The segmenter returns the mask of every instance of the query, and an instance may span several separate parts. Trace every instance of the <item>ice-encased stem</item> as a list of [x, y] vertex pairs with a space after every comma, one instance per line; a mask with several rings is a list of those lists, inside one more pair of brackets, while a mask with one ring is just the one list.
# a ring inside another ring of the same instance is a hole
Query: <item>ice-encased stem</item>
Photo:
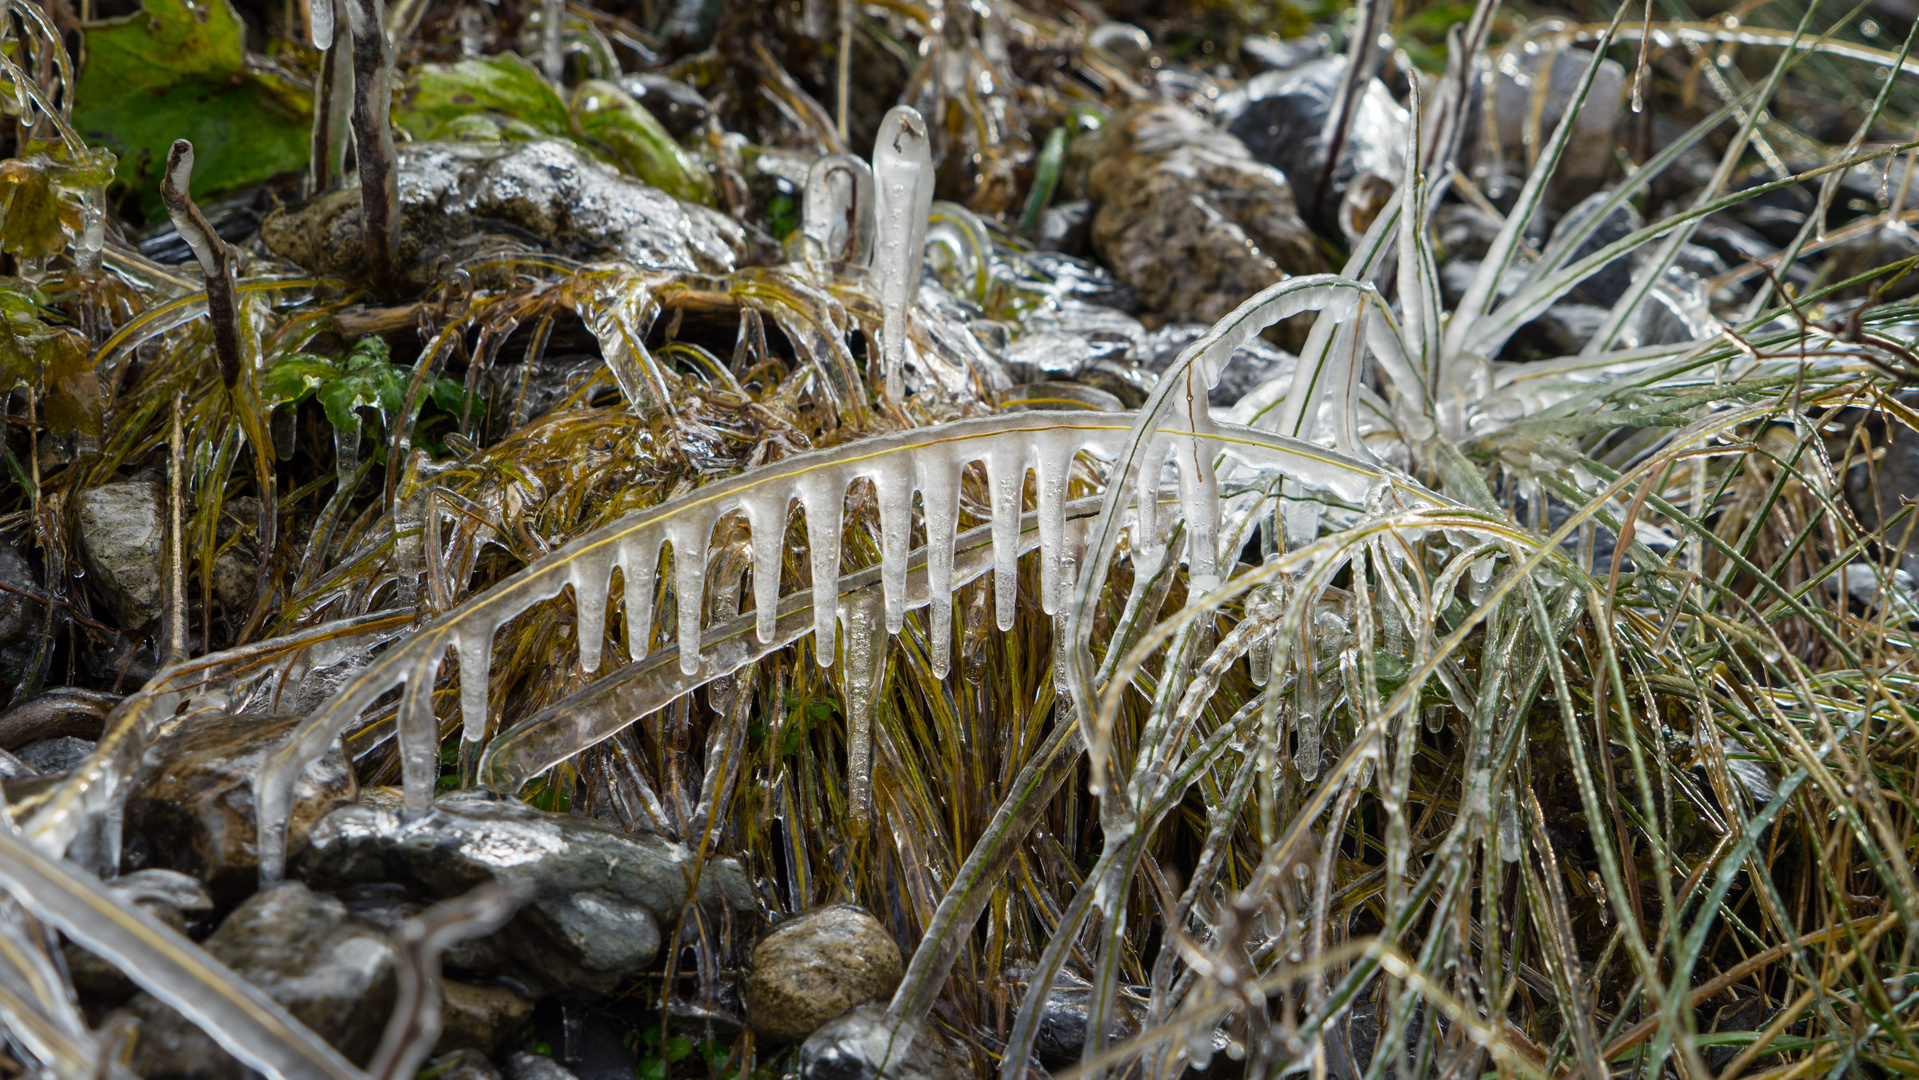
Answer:
[[345, 159], [353, 99], [353, 75], [350, 49], [330, 47], [336, 10], [344, 0], [308, 0], [315, 16], [316, 39], [320, 27], [318, 16], [325, 11], [327, 44], [314, 43], [322, 50], [321, 69], [316, 82], [307, 189], [308, 195], [317, 195], [330, 189], [345, 170]]
[[845, 683], [843, 690], [847, 712], [848, 764], [848, 823], [854, 840], [863, 840], [871, 828], [873, 808], [873, 762], [872, 721], [885, 667], [887, 636], [881, 624], [884, 612], [882, 598], [869, 588], [847, 594], [840, 605], [840, 618], [845, 627]]
[[369, 282], [376, 293], [389, 300], [397, 296], [395, 253], [399, 228], [397, 173], [390, 121], [393, 54], [385, 32], [385, 0], [345, 0], [352, 43], [354, 93], [351, 124], [353, 131]]
[[881, 339], [885, 394], [895, 403], [902, 398], [906, 343], [906, 312], [917, 296], [934, 184], [929, 135], [924, 120], [915, 108], [901, 105], [887, 112], [875, 143], [872, 169], [875, 189], [876, 239], [872, 261], [883, 312]]
[[46, 857], [9, 828], [0, 828], [0, 885], [37, 916], [95, 954], [110, 961], [138, 985], [184, 1015], [242, 1062], [280, 1080], [365, 1080], [364, 1074], [271, 998], [133, 902], [120, 897], [69, 862]]
[[188, 140], [178, 138], [172, 146], [161, 186], [161, 198], [179, 235], [188, 243], [203, 271], [206, 285], [207, 310], [213, 333], [214, 346], [224, 384], [230, 391], [238, 381], [242, 366], [242, 349], [239, 336], [232, 253], [225, 241], [218, 236], [191, 199], [190, 186], [194, 162], [194, 148]]

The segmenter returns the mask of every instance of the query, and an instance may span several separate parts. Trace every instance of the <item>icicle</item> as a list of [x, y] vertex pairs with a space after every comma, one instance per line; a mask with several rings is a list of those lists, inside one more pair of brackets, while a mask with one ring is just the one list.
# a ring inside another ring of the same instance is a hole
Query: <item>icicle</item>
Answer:
[[1311, 713], [1301, 713], [1297, 719], [1298, 749], [1295, 759], [1295, 765], [1303, 780], [1310, 782], [1316, 780], [1319, 771], [1321, 754], [1319, 723]]
[[622, 541], [620, 559], [623, 574], [630, 659], [637, 661], [646, 656], [649, 648], [652, 625], [652, 613], [659, 552], [659, 539], [630, 537]]
[[1284, 543], [1287, 550], [1296, 550], [1317, 540], [1323, 503], [1306, 493], [1290, 476], [1283, 484], [1284, 496], [1280, 505], [1279, 515]]
[[1188, 548], [1191, 590], [1197, 597], [1218, 588], [1219, 498], [1217, 479], [1207, 441], [1195, 438], [1179, 441], [1176, 455], [1184, 520], [1191, 538]]
[[1062, 610], [1061, 565], [1064, 527], [1064, 502], [1074, 454], [1070, 433], [1038, 433], [1035, 437], [1037, 484], [1037, 521], [1040, 546], [1041, 608], [1049, 615]]
[[763, 643], [772, 641], [776, 631], [777, 611], [789, 502], [785, 494], [781, 491], [772, 497], [756, 496], [742, 502], [742, 507], [751, 530], [752, 560], [758, 638]]
[[577, 634], [582, 670], [590, 675], [598, 670], [603, 646], [605, 615], [609, 592], [613, 553], [610, 549], [583, 553], [568, 562], [569, 578], [574, 590]]
[[[1276, 584], [1256, 586], [1248, 595], [1245, 604], [1245, 615], [1248, 620], [1277, 623], [1283, 613], [1283, 600], [1281, 587]], [[1249, 648], [1248, 659], [1252, 682], [1258, 686], [1266, 686], [1270, 680], [1274, 634], [1266, 633], [1255, 639]]]
[[668, 539], [673, 543], [675, 576], [675, 594], [678, 616], [679, 661], [682, 672], [689, 675], [698, 671], [702, 641], [701, 631], [707, 551], [717, 511], [709, 506], [704, 512], [689, 513], [674, 519], [669, 526]]
[[944, 680], [950, 670], [953, 625], [951, 596], [954, 559], [953, 549], [958, 519], [958, 465], [943, 454], [924, 452], [915, 455], [915, 474], [920, 492], [928, 553], [926, 566], [930, 599], [928, 619], [932, 673], [936, 679]]
[[814, 163], [808, 174], [802, 200], [800, 232], [803, 258], [863, 265], [873, 256], [875, 192], [873, 172], [867, 163], [851, 155], [842, 153], [823, 156]]
[[910, 106], [900, 105], [885, 114], [875, 145], [872, 169], [875, 183], [876, 239], [871, 265], [877, 276], [883, 315], [881, 339], [886, 396], [894, 402], [902, 398], [906, 340], [905, 321], [907, 308], [917, 297], [934, 183], [928, 131], [923, 117]]
[[883, 671], [887, 639], [881, 627], [883, 603], [871, 588], [855, 591], [844, 598], [841, 617], [846, 629], [844, 694], [848, 725], [848, 820], [854, 839], [865, 839], [872, 813], [872, 719]]
[[1428, 732], [1439, 733], [1445, 729], [1445, 722], [1446, 716], [1444, 707], [1435, 705], [1425, 710], [1425, 727]]
[[1488, 554], [1473, 562], [1469, 574], [1468, 595], [1470, 602], [1476, 607], [1482, 604], [1493, 590], [1494, 571], [1496, 564], [1496, 555]]
[[842, 523], [844, 503], [844, 484], [834, 470], [822, 470], [829, 475], [809, 474], [799, 484], [801, 503], [805, 512], [812, 571], [816, 657], [821, 666], [831, 666], [834, 658]]
[[485, 625], [465, 628], [453, 637], [453, 648], [458, 658], [460, 677], [460, 700], [463, 722], [462, 740], [468, 743], [478, 743], [484, 739], [488, 710], [488, 688], [492, 651], [493, 626]]
[[881, 576], [885, 607], [885, 624], [888, 634], [898, 634], [903, 627], [908, 561], [911, 547], [912, 509], [912, 474], [910, 461], [900, 460], [886, 463], [884, 470], [868, 474], [876, 489], [882, 537]]
[[335, 14], [332, 0], [307, 0], [307, 9], [313, 47], [324, 52], [332, 47], [335, 30]]
[[436, 653], [408, 673], [396, 717], [396, 727], [401, 757], [405, 806], [409, 813], [423, 812], [430, 806], [438, 773], [439, 728], [432, 704], [432, 691], [440, 657]]
[[1498, 845], [1501, 858], [1508, 863], [1518, 862], [1521, 856], [1520, 831], [1515, 798], [1510, 790], [1501, 796], [1498, 824]]
[[995, 570], [994, 582], [997, 626], [1002, 632], [1011, 631], [1016, 613], [1018, 560], [1017, 549], [1021, 500], [1026, 472], [1024, 455], [1016, 450], [1003, 450], [996, 447], [989, 450], [985, 461], [989, 478], [994, 546]]

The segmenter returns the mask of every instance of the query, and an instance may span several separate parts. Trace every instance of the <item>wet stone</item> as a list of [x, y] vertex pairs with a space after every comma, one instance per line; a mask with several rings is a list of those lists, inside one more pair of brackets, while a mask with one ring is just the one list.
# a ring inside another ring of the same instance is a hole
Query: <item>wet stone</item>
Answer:
[[[169, 870], [147, 870], [123, 875], [107, 883], [107, 887], [175, 930], [185, 933], [189, 931], [189, 922], [209, 914], [213, 908], [211, 896], [197, 879]], [[63, 947], [65, 961], [76, 990], [98, 999], [124, 999], [137, 991], [137, 986], [112, 963], [75, 944], [69, 943]]]
[[779, 1040], [800, 1040], [848, 1008], [892, 995], [905, 971], [900, 949], [882, 924], [868, 912], [850, 904], [823, 908], [780, 924], [755, 947], [745, 992], [748, 1021], [762, 1035]]
[[1291, 275], [1324, 270], [1312, 233], [1301, 219], [1285, 174], [1254, 159], [1237, 139], [1214, 128], [1189, 111], [1168, 104], [1132, 108], [1114, 117], [1085, 142], [1091, 164], [1086, 183], [1089, 196], [1099, 204], [1092, 226], [1092, 246], [1118, 279], [1137, 288], [1142, 307], [1185, 320], [1215, 322], [1252, 294]]
[[94, 592], [124, 629], [142, 629], [157, 620], [160, 608], [164, 543], [164, 502], [161, 484], [144, 481], [128, 481], [82, 490], [75, 499], [79, 544]]
[[22, 592], [34, 595], [44, 595], [31, 565], [12, 545], [0, 543], [0, 581], [13, 588], [0, 591], [0, 655], [14, 651], [15, 647], [32, 642], [41, 633], [46, 611], [45, 606]]
[[[156, 866], [184, 872], [205, 881], [215, 897], [229, 903], [252, 889], [258, 870], [257, 832], [252, 785], [264, 762], [302, 718], [248, 715], [199, 720], [178, 726], [148, 747], [124, 812], [123, 866], [131, 871]], [[290, 852], [299, 852], [315, 823], [330, 810], [354, 800], [358, 788], [343, 746], [339, 742], [304, 771], [294, 786], [288, 843]]]
[[[1538, 93], [1538, 146], [1549, 141], [1594, 57], [1589, 50], [1569, 47], [1531, 52], [1516, 51], [1498, 62], [1492, 91], [1497, 140], [1504, 161], [1480, 165], [1502, 169], [1518, 183], [1527, 171], [1526, 140], [1527, 127]], [[1613, 170], [1613, 146], [1627, 88], [1624, 68], [1618, 61], [1604, 59], [1585, 101], [1576, 114], [1572, 135], [1548, 189], [1548, 201], [1554, 206], [1569, 206], [1600, 187]], [[1469, 132], [1466, 146], [1477, 148], [1486, 143], [1486, 137]]]
[[1504, 224], [1502, 219], [1479, 207], [1463, 203], [1447, 202], [1434, 211], [1434, 231], [1442, 256], [1449, 259], [1483, 260]]
[[[1627, 292], [1632, 282], [1634, 264], [1630, 255], [1622, 255], [1601, 267], [1578, 284], [1567, 296], [1573, 301], [1610, 308]], [[1643, 227], [1643, 218], [1630, 203], [1623, 203], [1611, 211], [1572, 252], [1562, 265], [1570, 265], [1588, 257]], [[1582, 228], [1598, 213], [1609, 196], [1607, 192], [1597, 192], [1578, 203], [1563, 216], [1554, 228], [1554, 237], [1570, 237], [1575, 230]]]
[[[1079, 1064], [1087, 1036], [1092, 990], [1086, 985], [1054, 985], [1043, 1004], [1039, 1027], [1034, 1044], [1034, 1058], [1050, 1071]], [[1142, 1010], [1132, 1001], [1121, 999], [1106, 1022], [1107, 1045], [1129, 1038], [1139, 1033]]]
[[15, 757], [38, 774], [46, 775], [67, 773], [81, 763], [95, 748], [94, 742], [70, 736], [57, 736], [33, 741], [20, 748]]
[[[241, 904], [203, 944], [210, 954], [267, 994], [356, 1064], [367, 1065], [377, 1047], [395, 1000], [395, 946], [385, 934], [350, 917], [338, 899], [311, 891], [297, 882], [286, 882], [256, 893]], [[134, 1071], [148, 1080], [239, 1080], [249, 1072], [184, 1017], [143, 992], [127, 1008], [142, 1025], [133, 1063]]]
[[259, 501], [250, 496], [224, 502], [217, 527], [216, 542], [222, 548], [213, 561], [211, 586], [214, 597], [229, 613], [244, 613], [252, 601], [257, 587], [259, 567], [251, 544], [253, 531], [257, 525], [260, 507]]
[[1037, 226], [1036, 244], [1042, 250], [1055, 251], [1071, 255], [1085, 254], [1089, 244], [1093, 208], [1090, 200], [1073, 200], [1068, 202], [1051, 206], [1041, 213]]
[[[1209, 404], [1222, 408], [1231, 407], [1252, 390], [1275, 379], [1289, 377], [1297, 363], [1297, 357], [1255, 336], [1239, 346], [1221, 373], [1218, 384], [1208, 392]], [[1141, 348], [1141, 366], [1155, 373], [1162, 372], [1189, 346], [1210, 330], [1209, 326], [1193, 323], [1172, 323], [1152, 333]]]
[[[1228, 131], [1241, 140], [1256, 159], [1282, 170], [1303, 210], [1310, 214], [1323, 169], [1324, 153], [1321, 140], [1346, 70], [1346, 56], [1332, 56], [1283, 70], [1264, 72], [1221, 99], [1220, 112]], [[1382, 185], [1388, 194], [1403, 172], [1407, 114], [1378, 79], [1372, 79], [1363, 89], [1337, 164], [1329, 176], [1315, 222], [1324, 230], [1363, 233], [1370, 214], [1344, 221], [1343, 208], [1356, 213], [1376, 201]], [[1350, 197], [1353, 207], [1343, 207]]]
[[[404, 822], [396, 799], [377, 797], [335, 810], [316, 826], [302, 864], [307, 880], [319, 887], [342, 887], [365, 883], [396, 883], [425, 900], [447, 899], [493, 879], [523, 885], [533, 897], [506, 927], [476, 944], [506, 959], [510, 974], [535, 990], [587, 995], [607, 992], [654, 960], [665, 928], [676, 925], [685, 902], [690, 855], [686, 848], [651, 834], [627, 834], [588, 818], [540, 811], [520, 801], [476, 791], [457, 793], [437, 800], [429, 812]], [[697, 899], [716, 916], [722, 908], [744, 913], [755, 908], [747, 877], [736, 861], [711, 860], [700, 875]]]
[[[801, 1080], [878, 1080], [880, 1075], [871, 1048], [886, 1042], [878, 1036], [885, 1022], [885, 1006], [875, 1003], [856, 1007], [831, 1020], [806, 1039], [799, 1052], [799, 1072]], [[917, 1035], [901, 1059], [886, 1072], [886, 1080], [958, 1080], [960, 1075], [949, 1047], [929, 1021], [922, 1023]]]
[[630, 74], [619, 79], [620, 87], [642, 105], [675, 138], [684, 137], [702, 125], [710, 113], [710, 104], [700, 93], [682, 81], [657, 74]]
[[[400, 236], [395, 255], [405, 289], [417, 294], [439, 280], [447, 264], [516, 251], [548, 251], [584, 261], [619, 259], [645, 266], [709, 273], [730, 272], [744, 255], [744, 233], [739, 225], [716, 211], [680, 200], [585, 157], [568, 142], [546, 139], [512, 144], [420, 143], [399, 147]], [[262, 225], [262, 240], [271, 251], [310, 270], [356, 280], [365, 274], [358, 190], [346, 189], [271, 214]], [[511, 268], [475, 271], [476, 286], [505, 286]]]
[[504, 1038], [523, 1024], [533, 1014], [534, 1002], [504, 986], [475, 984], [442, 978], [441, 983], [443, 1001], [441, 1034], [435, 1049], [437, 1053], [465, 1049], [491, 1054]]

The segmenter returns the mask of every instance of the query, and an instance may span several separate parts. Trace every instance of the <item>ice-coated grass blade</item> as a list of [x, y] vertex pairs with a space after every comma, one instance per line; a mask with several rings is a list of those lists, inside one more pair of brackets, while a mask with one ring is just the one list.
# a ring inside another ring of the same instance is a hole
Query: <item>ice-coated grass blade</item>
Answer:
[[367, 1080], [363, 1073], [265, 994], [209, 956], [194, 943], [68, 863], [45, 857], [8, 828], [0, 828], [0, 885], [34, 913], [98, 955], [109, 960], [137, 984], [190, 1019], [237, 1059], [279, 1080]]

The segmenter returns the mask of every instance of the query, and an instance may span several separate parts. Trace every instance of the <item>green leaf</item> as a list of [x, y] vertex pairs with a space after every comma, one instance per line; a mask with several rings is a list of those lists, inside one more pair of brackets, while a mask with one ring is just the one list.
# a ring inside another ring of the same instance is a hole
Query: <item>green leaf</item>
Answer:
[[598, 145], [620, 169], [677, 197], [693, 202], [710, 203], [713, 197], [711, 181], [703, 168], [681, 148], [650, 112], [620, 88], [607, 82], [592, 80], [580, 84], [573, 97], [573, 114], [580, 136]]
[[634, 1069], [637, 1080], [666, 1080], [667, 1072], [667, 1063], [658, 1057], [646, 1057], [637, 1062]]
[[70, 201], [63, 201], [47, 172], [25, 161], [14, 159], [0, 163], [0, 191], [4, 191], [0, 223], [0, 251], [23, 258], [39, 258], [55, 254], [65, 247], [69, 231], [77, 232], [81, 225], [79, 207]]
[[463, 60], [454, 64], [421, 64], [412, 70], [407, 88], [395, 110], [395, 121], [418, 140], [473, 136], [471, 116], [490, 113], [520, 123], [542, 134], [570, 136], [571, 119], [564, 100], [538, 71], [516, 55], [507, 53], [488, 58]]
[[229, 0], [214, 0], [191, 6], [183, 0], [147, 0], [144, 13], [89, 24], [86, 29], [87, 62], [75, 93], [73, 124], [89, 141], [104, 143], [118, 155], [117, 179], [139, 193], [143, 213], [156, 220], [164, 213], [157, 190], [172, 140], [189, 138], [196, 148], [192, 191], [196, 197], [241, 186], [304, 167], [310, 154], [311, 96], [278, 72], [247, 64], [243, 28]]
[[676, 1063], [686, 1058], [693, 1048], [693, 1044], [687, 1039], [676, 1036], [669, 1036], [663, 1043], [661, 1049], [662, 1056], [666, 1062]]

